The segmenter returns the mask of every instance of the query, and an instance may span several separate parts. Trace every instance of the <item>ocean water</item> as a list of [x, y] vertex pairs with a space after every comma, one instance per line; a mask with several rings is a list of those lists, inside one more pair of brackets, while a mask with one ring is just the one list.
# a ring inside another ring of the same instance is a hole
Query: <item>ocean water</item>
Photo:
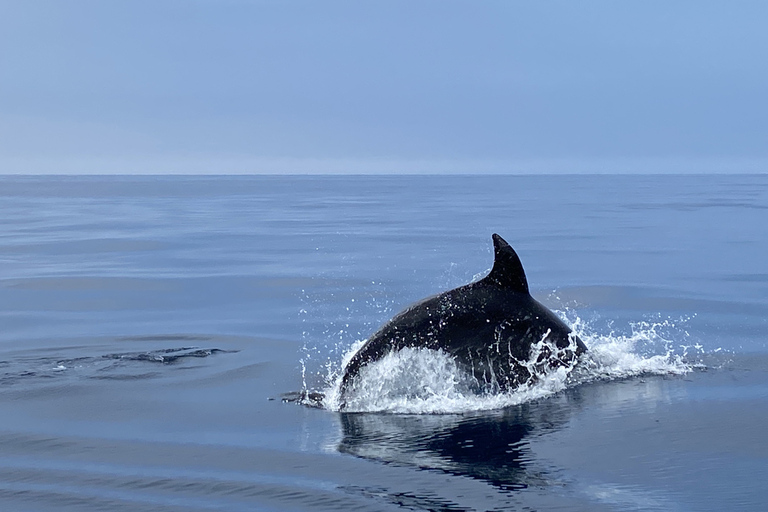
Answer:
[[[362, 510], [761, 511], [768, 507], [768, 175], [596, 176], [94, 177], [0, 177], [0, 511], [53, 511]], [[551, 375], [532, 388], [500, 396], [471, 396], [454, 387], [456, 369], [443, 354], [415, 350], [388, 358], [367, 374], [371, 390], [352, 411], [339, 412], [332, 399], [337, 376], [351, 350], [403, 307], [421, 298], [481, 278], [492, 266], [491, 233], [500, 233], [520, 254], [534, 296], [572, 324], [590, 350], [571, 372]], [[309, 391], [325, 394], [321, 407], [302, 405], [294, 400]]]

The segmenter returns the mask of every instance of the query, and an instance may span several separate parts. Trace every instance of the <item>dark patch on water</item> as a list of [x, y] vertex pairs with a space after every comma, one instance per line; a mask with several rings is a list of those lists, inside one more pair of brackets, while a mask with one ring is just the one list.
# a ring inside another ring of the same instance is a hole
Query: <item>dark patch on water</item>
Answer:
[[116, 338], [120, 341], [208, 341], [212, 339], [211, 337], [190, 335], [149, 335], [145, 336], [129, 336]]
[[132, 381], [149, 379], [158, 377], [162, 374], [158, 372], [145, 372], [147, 373], [127, 374], [117, 374], [95, 375], [87, 377], [90, 379], [99, 380], [122, 381]]
[[134, 352], [107, 354], [102, 356], [102, 358], [131, 361], [144, 361], [157, 363], [170, 364], [186, 358], [203, 358], [218, 353], [226, 353], [237, 352], [218, 349], [201, 349], [194, 347], [181, 347], [179, 348], [173, 348], [143, 352]]
[[0, 385], [11, 385], [23, 380], [36, 379], [51, 379], [77, 376], [90, 379], [115, 380], [135, 380], [158, 377], [161, 372], [131, 372], [132, 368], [126, 365], [133, 363], [152, 363], [164, 365], [172, 365], [188, 360], [195, 360], [222, 353], [233, 353], [238, 351], [213, 348], [185, 347], [177, 347], [156, 350], [106, 354], [98, 356], [84, 356], [71, 358], [33, 357], [25, 357], [14, 361], [8, 360], [0, 362]]

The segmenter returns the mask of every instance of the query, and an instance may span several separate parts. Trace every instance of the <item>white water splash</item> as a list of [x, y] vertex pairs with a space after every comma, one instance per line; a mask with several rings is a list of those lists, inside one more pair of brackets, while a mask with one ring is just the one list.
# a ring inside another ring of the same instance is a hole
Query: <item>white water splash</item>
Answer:
[[[536, 378], [510, 392], [478, 393], [477, 381], [460, 368], [450, 355], [440, 350], [406, 348], [362, 368], [347, 398], [344, 410], [348, 412], [383, 412], [407, 414], [440, 414], [499, 409], [546, 397], [570, 387], [597, 380], [612, 380], [644, 375], [679, 375], [692, 371], [692, 366], [686, 360], [688, 346], [680, 344], [688, 334], [672, 320], [645, 321], [630, 325], [627, 333], [595, 333], [588, 323], [567, 311], [560, 313], [572, 326], [575, 333], [585, 342], [589, 350], [571, 364], [550, 368], [534, 363], [542, 350], [552, 349], [545, 339], [533, 346], [530, 361], [524, 363]], [[332, 410], [340, 410], [340, 388], [342, 369], [365, 341], [357, 341], [345, 354], [340, 364], [326, 364], [323, 379], [325, 383], [323, 406]], [[682, 352], [676, 351], [675, 346], [681, 348]]]

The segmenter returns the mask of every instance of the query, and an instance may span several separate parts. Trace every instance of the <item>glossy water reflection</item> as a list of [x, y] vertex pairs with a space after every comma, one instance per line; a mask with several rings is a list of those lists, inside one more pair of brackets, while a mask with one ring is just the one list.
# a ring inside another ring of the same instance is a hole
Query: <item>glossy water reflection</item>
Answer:
[[581, 400], [579, 390], [570, 390], [558, 396], [497, 411], [457, 415], [412, 415], [353, 413], [342, 413], [343, 439], [337, 448], [340, 452], [378, 461], [430, 470], [435, 470], [485, 481], [503, 490], [517, 490], [546, 483], [548, 475], [531, 471], [529, 465], [532, 455], [528, 447], [530, 438], [550, 433], [566, 426], [570, 417], [580, 409]]

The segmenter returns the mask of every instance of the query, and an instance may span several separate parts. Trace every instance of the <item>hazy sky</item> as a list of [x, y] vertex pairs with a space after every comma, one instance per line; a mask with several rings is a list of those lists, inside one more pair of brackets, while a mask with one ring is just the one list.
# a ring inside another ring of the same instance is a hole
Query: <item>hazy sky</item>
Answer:
[[679, 171], [768, 172], [768, 1], [485, 1], [101, 0], [0, 0], [0, 173], [51, 172], [574, 172]]

